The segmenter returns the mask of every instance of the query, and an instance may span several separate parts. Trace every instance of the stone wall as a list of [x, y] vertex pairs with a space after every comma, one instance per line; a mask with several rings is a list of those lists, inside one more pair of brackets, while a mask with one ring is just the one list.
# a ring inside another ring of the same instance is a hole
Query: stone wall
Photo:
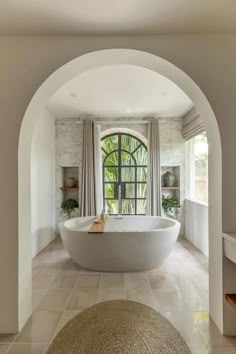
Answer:
[[[178, 219], [181, 223], [180, 237], [184, 237], [184, 227], [185, 223], [184, 214], [185, 184], [185, 142], [181, 132], [183, 119], [181, 118], [171, 118], [167, 119], [160, 119], [160, 154], [161, 166], [180, 166], [180, 186], [179, 197], [181, 206], [179, 215]], [[167, 194], [172, 194], [170, 193], [164, 193]]]
[[[81, 178], [82, 146], [82, 124], [78, 123], [78, 119], [66, 118], [56, 119], [56, 224], [65, 219], [64, 217], [60, 215], [60, 208], [63, 196], [63, 193], [60, 188], [63, 184], [62, 167], [75, 166], [79, 167], [79, 182]], [[181, 133], [182, 127], [182, 118], [173, 118], [169, 119], [160, 119], [160, 137], [161, 159], [161, 166], [180, 166], [180, 202], [182, 206], [185, 197], [184, 168], [185, 154], [183, 137]], [[117, 124], [101, 124], [101, 131], [102, 133], [110, 129], [130, 129], [137, 133], [143, 135], [147, 140], [147, 125], [141, 124], [132, 124], [128, 125], [117, 122]], [[184, 213], [182, 208], [181, 215], [181, 235], [184, 235]]]

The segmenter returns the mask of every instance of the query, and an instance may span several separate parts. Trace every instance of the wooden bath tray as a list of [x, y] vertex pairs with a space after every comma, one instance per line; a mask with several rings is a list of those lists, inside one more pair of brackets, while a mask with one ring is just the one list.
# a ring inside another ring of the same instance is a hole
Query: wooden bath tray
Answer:
[[236, 294], [225, 294], [225, 299], [230, 303], [232, 307], [236, 310]]
[[98, 233], [99, 234], [104, 233], [105, 223], [106, 225], [106, 220], [101, 221], [103, 222], [94, 222], [88, 232], [88, 233], [92, 233], [94, 234]]

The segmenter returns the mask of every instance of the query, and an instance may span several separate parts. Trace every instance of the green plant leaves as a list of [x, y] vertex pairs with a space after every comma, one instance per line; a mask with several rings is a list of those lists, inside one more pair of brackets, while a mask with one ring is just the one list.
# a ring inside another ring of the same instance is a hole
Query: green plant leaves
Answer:
[[71, 213], [75, 210], [74, 209], [78, 207], [78, 202], [74, 199], [66, 199], [68, 200], [64, 200], [61, 205], [61, 214], [63, 214], [67, 216], [69, 218], [71, 217]]
[[175, 208], [179, 208], [181, 207], [176, 196], [169, 196], [171, 195], [164, 197], [166, 196], [162, 195], [162, 206], [165, 212], [168, 213], [168, 211], [172, 211], [174, 207]]

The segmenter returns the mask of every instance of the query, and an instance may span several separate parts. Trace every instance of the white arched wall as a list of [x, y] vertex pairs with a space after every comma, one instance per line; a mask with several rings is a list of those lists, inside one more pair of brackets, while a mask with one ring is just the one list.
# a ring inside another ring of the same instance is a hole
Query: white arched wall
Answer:
[[80, 56], [63, 66], [52, 74], [35, 93], [26, 111], [22, 122], [19, 140], [18, 161], [19, 174], [18, 179], [19, 200], [18, 198], [19, 222], [18, 245], [18, 325], [19, 331], [32, 313], [31, 297], [32, 293], [31, 274], [31, 220], [30, 161], [32, 138], [36, 123], [43, 109], [52, 95], [64, 84], [85, 71], [107, 65], [136, 65], [156, 72], [168, 78], [181, 88], [193, 102], [201, 116], [206, 128], [209, 144], [209, 256], [210, 262], [209, 267], [210, 289], [210, 315], [218, 327], [223, 333], [223, 300], [222, 265], [222, 165], [220, 136], [216, 118], [206, 97], [192, 79], [176, 66], [161, 58], [149, 53], [135, 50], [123, 49], [108, 49], [94, 52]]

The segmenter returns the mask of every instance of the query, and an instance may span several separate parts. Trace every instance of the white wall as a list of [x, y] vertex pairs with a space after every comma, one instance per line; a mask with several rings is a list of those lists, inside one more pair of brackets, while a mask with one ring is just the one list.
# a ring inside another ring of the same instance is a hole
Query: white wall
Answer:
[[36, 255], [55, 238], [55, 119], [49, 112], [45, 110], [39, 120], [33, 136], [31, 155], [31, 220], [32, 242], [32, 258]]
[[188, 240], [204, 254], [208, 257], [208, 241], [209, 237], [208, 232], [208, 205], [191, 200], [187, 199], [185, 201], [185, 236], [187, 240]]

